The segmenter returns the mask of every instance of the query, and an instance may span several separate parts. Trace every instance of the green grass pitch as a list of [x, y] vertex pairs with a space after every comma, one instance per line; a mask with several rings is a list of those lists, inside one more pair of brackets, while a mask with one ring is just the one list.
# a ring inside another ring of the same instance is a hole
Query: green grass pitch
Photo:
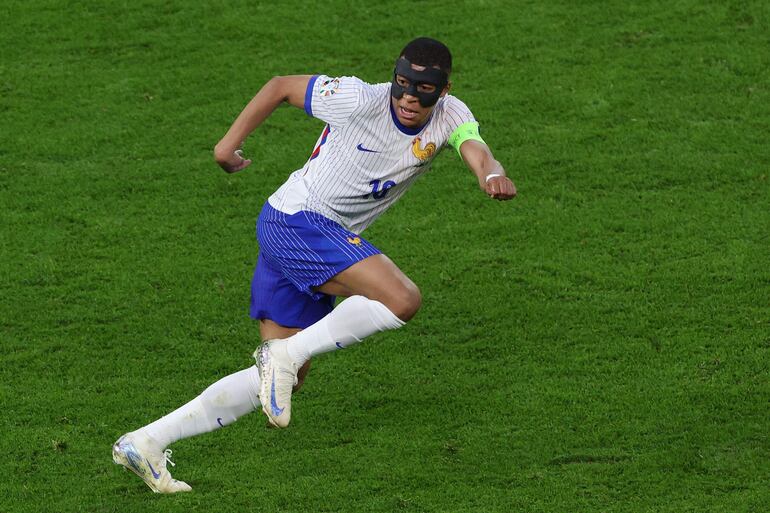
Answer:
[[[8, 0], [4, 3], [0, 45], [0, 513], [12, 512], [633, 512], [766, 512], [770, 499], [770, 11], [766, 1], [556, 1], [228, 2]], [[174, 444], [175, 475], [194, 486], [191, 495], [159, 496], [111, 462], [110, 447], [115, 438], [172, 410], [223, 376], [249, 365], [257, 340], [256, 324], [248, 318], [248, 287], [257, 251], [253, 227], [261, 203], [307, 157], [323, 125], [296, 109], [281, 107], [245, 144], [254, 166], [230, 177], [214, 166], [212, 148], [247, 101], [273, 75], [303, 73], [354, 74], [370, 82], [388, 81], [396, 54], [407, 41], [423, 34], [444, 40], [455, 54], [454, 93], [469, 105], [482, 124], [483, 136], [520, 188], [518, 199], [503, 204], [486, 199], [455, 154], [447, 150], [407, 196], [365, 233], [421, 286], [425, 307], [405, 328], [377, 336], [351, 350], [319, 357], [295, 403], [292, 427], [286, 431], [266, 430], [264, 415], [252, 414], [226, 429]]]

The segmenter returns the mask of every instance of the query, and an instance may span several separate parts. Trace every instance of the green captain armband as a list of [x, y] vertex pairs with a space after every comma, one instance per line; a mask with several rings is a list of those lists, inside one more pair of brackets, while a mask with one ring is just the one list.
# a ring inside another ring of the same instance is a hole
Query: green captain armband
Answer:
[[460, 156], [460, 147], [464, 141], [475, 140], [480, 142], [486, 144], [479, 134], [479, 123], [474, 121], [464, 123], [457, 127], [448, 139], [448, 144], [454, 148], [455, 148]]

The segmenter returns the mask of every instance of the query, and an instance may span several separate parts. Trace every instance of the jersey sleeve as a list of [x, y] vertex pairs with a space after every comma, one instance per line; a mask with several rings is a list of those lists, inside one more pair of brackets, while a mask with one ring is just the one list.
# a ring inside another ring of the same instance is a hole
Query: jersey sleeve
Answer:
[[445, 111], [449, 134], [447, 144], [452, 147], [460, 154], [460, 147], [462, 143], [468, 140], [475, 140], [486, 144], [479, 134], [479, 124], [468, 107], [460, 100], [452, 96], [450, 100], [447, 104]]
[[345, 124], [361, 102], [362, 94], [365, 83], [356, 77], [331, 77], [324, 75], [314, 75], [310, 80], [307, 87], [304, 104], [305, 111], [308, 115], [319, 119], [333, 126], [341, 126]]

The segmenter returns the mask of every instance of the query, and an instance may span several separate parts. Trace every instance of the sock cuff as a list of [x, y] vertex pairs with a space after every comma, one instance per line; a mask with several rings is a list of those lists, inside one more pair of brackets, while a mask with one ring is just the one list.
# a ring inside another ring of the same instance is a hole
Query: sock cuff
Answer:
[[406, 322], [397, 317], [393, 312], [382, 303], [378, 301], [359, 296], [363, 299], [368, 302], [369, 309], [375, 322], [380, 330], [395, 329], [404, 326]]

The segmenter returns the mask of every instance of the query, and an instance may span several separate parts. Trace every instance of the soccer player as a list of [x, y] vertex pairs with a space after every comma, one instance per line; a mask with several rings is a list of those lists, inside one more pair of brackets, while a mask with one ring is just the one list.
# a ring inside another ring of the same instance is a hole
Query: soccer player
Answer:
[[[464, 103], [450, 94], [451, 55], [446, 45], [429, 38], [417, 38], [405, 47], [396, 61], [391, 83], [370, 85], [355, 77], [285, 76], [272, 78], [250, 101], [215, 148], [215, 160], [229, 174], [251, 165], [240, 149], [243, 142], [283, 101], [326, 123], [309, 159], [264, 203], [256, 226], [260, 250], [251, 288], [251, 317], [258, 319], [262, 344], [255, 353], [256, 365], [223, 378], [187, 404], [151, 424], [121, 437], [113, 446], [113, 460], [135, 472], [156, 492], [170, 493], [191, 490], [186, 483], [172, 479], [166, 467], [171, 452], [165, 448], [177, 440], [223, 427], [261, 406], [272, 426], [285, 427], [290, 423], [292, 394], [301, 384], [313, 356], [352, 345], [377, 332], [401, 327], [415, 315], [422, 301], [418, 287], [393, 262], [359, 234], [401, 197], [413, 182], [428, 170], [435, 156], [447, 145], [455, 149], [477, 178], [480, 188], [493, 199], [510, 200], [517, 190], [478, 133], [478, 123]], [[334, 308], [335, 296], [346, 297]]]

